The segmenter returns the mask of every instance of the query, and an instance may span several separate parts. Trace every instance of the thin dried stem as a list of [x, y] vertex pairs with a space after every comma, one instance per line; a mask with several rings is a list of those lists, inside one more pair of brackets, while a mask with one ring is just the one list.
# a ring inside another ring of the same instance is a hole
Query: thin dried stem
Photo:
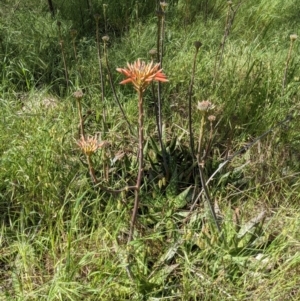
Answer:
[[107, 51], [106, 42], [104, 44], [104, 53], [106, 65], [109, 80], [110, 84], [114, 97], [115, 101], [116, 101], [119, 108], [126, 123], [127, 123], [129, 131], [130, 131], [131, 135], [134, 135], [134, 132], [130, 123], [122, 106], [117, 95], [113, 81], [111, 72], [109, 64]]
[[79, 117], [80, 123], [79, 125], [80, 129], [80, 133], [79, 137], [83, 136], [83, 138], [85, 134], [84, 127], [84, 121], [82, 113], [82, 109], [81, 102], [80, 98], [76, 98], [78, 110]]
[[232, 7], [232, 1], [227, 1], [228, 7], [227, 15], [226, 18], [224, 34], [219, 48], [217, 52], [216, 57], [214, 69], [214, 76], [212, 84], [214, 85], [216, 82], [218, 78], [218, 73], [222, 64], [225, 47], [226, 42], [230, 33], [231, 28], [233, 24], [236, 14], [243, 0], [240, 0], [238, 4], [237, 5], [235, 11]]
[[85, 137], [84, 124], [84, 119], [82, 113], [82, 111], [81, 100], [84, 95], [82, 91], [81, 90], [79, 90], [75, 92], [73, 94], [74, 98], [75, 97], [77, 104], [79, 119], [79, 138], [83, 137], [83, 138]]
[[204, 130], [205, 124], [205, 119], [206, 115], [205, 112], [202, 112], [202, 116], [201, 121], [198, 144], [198, 148], [197, 155], [196, 155], [200, 177], [202, 188], [204, 192], [207, 202], [209, 208], [213, 219], [217, 229], [219, 233], [221, 233], [221, 229], [219, 224], [217, 218], [215, 211], [214, 206], [210, 197], [210, 196], [206, 182], [204, 178], [204, 172], [203, 168], [205, 163], [203, 159], [201, 159], [202, 143]]
[[197, 41], [194, 44], [196, 49], [193, 62], [193, 66], [191, 79], [188, 92], [188, 119], [189, 129], [190, 147], [193, 159], [195, 157], [194, 150], [194, 141], [192, 125], [192, 98], [194, 82], [195, 75], [196, 69], [196, 60], [199, 50], [202, 45], [201, 42]]
[[101, 88], [101, 97], [103, 108], [103, 113], [102, 113], [104, 122], [106, 119], [106, 114], [104, 102], [105, 95], [104, 86], [103, 73], [102, 69], [101, 56], [101, 50], [99, 36], [99, 15], [95, 15], [96, 25], [96, 33], [97, 49], [97, 53], [99, 68], [99, 72]]
[[[160, 68], [162, 68], [163, 58], [163, 49], [164, 43], [163, 45], [164, 37], [164, 32], [165, 14], [162, 10], [161, 7], [157, 12], [158, 21], [157, 30], [157, 60], [160, 64]], [[162, 87], [160, 82], [158, 82], [157, 98], [158, 114], [158, 130], [161, 137], [162, 135]]]

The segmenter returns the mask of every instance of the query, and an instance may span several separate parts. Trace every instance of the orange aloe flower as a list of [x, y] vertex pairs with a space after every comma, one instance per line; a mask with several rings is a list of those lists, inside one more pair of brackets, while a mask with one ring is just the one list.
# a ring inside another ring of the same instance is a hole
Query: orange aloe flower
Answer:
[[154, 64], [153, 61], [147, 64], [139, 59], [132, 64], [127, 63], [127, 68], [117, 68], [116, 70], [126, 76], [127, 78], [119, 83], [122, 84], [132, 83], [136, 91], [144, 92], [150, 83], [153, 81], [167, 82], [168, 80], [165, 75], [160, 68], [160, 64], [158, 63]]

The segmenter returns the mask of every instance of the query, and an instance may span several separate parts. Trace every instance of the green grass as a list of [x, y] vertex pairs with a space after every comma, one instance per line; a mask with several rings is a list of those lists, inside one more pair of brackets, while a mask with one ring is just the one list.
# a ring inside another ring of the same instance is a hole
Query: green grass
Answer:
[[[170, 82], [162, 85], [163, 107], [163, 139], [166, 150], [169, 176], [165, 172], [156, 128], [155, 103], [151, 88], [145, 92], [145, 174], [140, 193], [140, 203], [133, 241], [127, 243], [134, 198], [133, 191], [111, 193], [102, 189], [114, 190], [135, 185], [138, 168], [138, 142], [137, 138], [138, 112], [136, 95], [130, 86], [120, 86], [121, 76], [114, 70], [138, 59], [150, 60], [149, 50], [157, 46], [157, 26], [154, 5], [141, 2], [137, 8], [135, 1], [119, 10], [114, 1], [108, 4], [106, 33], [101, 1], [92, 1], [91, 11], [77, 2], [70, 7], [61, 0], [55, 4], [60, 11], [52, 18], [46, 5], [36, 1], [26, 5], [17, 1], [5, 1], [0, 10], [0, 230], [0, 300], [88, 300], [300, 300], [299, 161], [299, 41], [295, 40], [287, 71], [286, 86], [282, 85], [290, 43], [290, 34], [298, 33], [296, 1], [244, 1], [237, 11], [225, 43], [223, 56], [220, 63], [220, 44], [224, 34], [228, 4], [223, 1], [170, 1], [166, 13], [163, 70]], [[193, 43], [198, 40], [203, 44], [198, 54], [192, 99], [192, 117], [194, 138], [197, 145], [202, 114], [196, 109], [198, 101], [210, 100], [214, 106], [208, 113], [216, 117], [210, 142], [210, 123], [206, 121], [203, 144], [208, 152], [204, 167], [206, 181], [214, 174], [207, 187], [215, 207], [222, 232], [218, 233], [201, 189], [198, 170], [193, 163], [188, 126], [188, 94], [195, 48]], [[81, 88], [85, 94], [81, 101], [86, 133], [109, 143], [91, 157], [100, 185], [95, 187], [90, 178], [87, 161], [76, 143], [80, 135], [78, 111], [73, 93]], [[105, 100], [102, 104], [94, 20], [90, 13], [100, 13], [100, 35], [109, 34], [108, 57], [112, 80], [119, 100], [133, 129], [131, 134], [120, 111], [110, 85], [108, 70], [102, 55]], [[56, 20], [60, 21], [69, 81], [67, 88]], [[69, 31], [72, 27], [78, 31], [76, 38], [77, 62], [74, 56], [72, 41]], [[103, 121], [103, 108], [108, 114]], [[240, 1], [233, 1], [234, 10]], [[128, 275], [128, 260], [132, 275]]]

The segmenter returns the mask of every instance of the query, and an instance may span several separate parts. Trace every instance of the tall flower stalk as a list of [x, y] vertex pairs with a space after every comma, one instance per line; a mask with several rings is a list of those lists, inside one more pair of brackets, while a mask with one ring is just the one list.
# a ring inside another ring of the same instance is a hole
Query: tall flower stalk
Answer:
[[140, 200], [140, 190], [143, 176], [144, 160], [143, 147], [144, 149], [144, 120], [143, 97], [144, 93], [147, 88], [152, 81], [164, 82], [168, 81], [166, 77], [163, 73], [159, 63], [154, 64], [153, 62], [147, 64], [139, 59], [132, 64], [127, 63], [127, 68], [117, 68], [117, 71], [125, 75], [126, 79], [125, 79], [120, 83], [123, 84], [131, 83], [137, 92], [138, 98], [138, 109], [139, 113], [138, 124], [138, 144], [139, 142], [138, 151], [138, 172], [137, 179], [135, 187], [135, 196], [134, 207], [132, 212], [128, 242], [129, 243], [132, 241], [136, 218]]
[[192, 154], [193, 158], [194, 156], [194, 140], [192, 126], [192, 100], [194, 81], [195, 78], [197, 57], [200, 48], [202, 45], [203, 44], [199, 41], [193, 42], [196, 49], [193, 62], [193, 66], [191, 79], [188, 92], [188, 117], [189, 129], [190, 147]]
[[105, 35], [107, 36], [103, 36], [102, 39], [104, 43], [104, 54], [107, 71], [108, 76], [113, 95], [118, 106], [122, 114], [124, 119], [128, 126], [128, 128], [131, 134], [132, 134], [133, 136], [134, 132], [130, 123], [123, 108], [116, 92], [115, 88], [111, 71], [108, 58], [107, 44], [109, 40], [109, 36]]
[[[158, 23], [157, 28], [157, 60], [162, 68], [163, 56], [164, 37], [165, 23], [165, 11], [167, 4], [165, 1], [164, 2], [160, 2], [160, 6], [157, 12]], [[158, 83], [157, 93], [158, 121], [158, 131], [161, 138], [162, 135], [162, 104], [161, 87], [160, 83]]]
[[81, 100], [83, 97], [83, 92], [80, 90], [79, 90], [73, 93], [74, 98], [75, 97], [77, 104], [79, 119], [79, 126], [80, 132], [79, 137], [84, 137], [85, 135], [84, 126], [84, 122], [82, 112]]
[[[207, 202], [209, 208], [214, 222], [219, 233], [221, 233], [221, 228], [218, 222], [217, 216], [214, 207], [214, 205], [211, 199], [210, 195], [204, 176], [204, 167], [205, 163], [206, 151], [201, 157], [202, 151], [203, 153], [203, 148], [202, 144], [204, 135], [204, 129], [206, 121], [207, 113], [211, 106], [212, 105], [210, 101], [201, 101], [203, 102], [198, 102], [197, 108], [202, 114], [201, 122], [199, 130], [198, 146], [196, 158], [197, 160], [199, 172], [201, 183]], [[211, 129], [210, 136], [210, 140], [212, 136], [212, 131]], [[211, 117], [210, 120], [212, 119]]]
[[95, 14], [94, 16], [96, 23], [96, 34], [97, 50], [98, 62], [99, 66], [99, 70], [101, 89], [101, 97], [103, 108], [103, 112], [102, 114], [104, 122], [105, 122], [106, 118], [106, 114], [104, 100], [105, 96], [104, 85], [103, 73], [101, 59], [101, 50], [99, 36], [99, 22], [100, 16], [99, 14]]
[[[157, 47], [155, 51], [156, 55], [157, 63], [158, 61], [162, 69], [164, 50], [164, 46], [165, 24], [165, 12], [168, 5], [165, 1], [158, 0], [157, 21]], [[169, 169], [167, 165], [166, 153], [165, 146], [163, 143], [162, 134], [163, 136], [162, 129], [162, 106], [163, 108], [162, 99], [162, 89], [161, 84], [162, 83], [158, 82], [157, 89], [157, 104], [155, 105], [157, 126], [159, 141], [161, 147], [164, 167], [165, 177], [169, 180]], [[154, 88], [153, 91], [154, 93]]]
[[224, 32], [223, 37], [216, 55], [216, 57], [214, 69], [214, 77], [212, 83], [213, 87], [215, 85], [218, 79], [220, 67], [221, 67], [223, 60], [225, 48], [226, 43], [232, 28], [233, 23], [236, 16], [236, 14], [243, 1], [244, 0], [239, 0], [238, 4], [237, 4], [235, 10], [233, 7], [233, 2], [231, 1], [227, 1], [228, 8], [227, 13]]

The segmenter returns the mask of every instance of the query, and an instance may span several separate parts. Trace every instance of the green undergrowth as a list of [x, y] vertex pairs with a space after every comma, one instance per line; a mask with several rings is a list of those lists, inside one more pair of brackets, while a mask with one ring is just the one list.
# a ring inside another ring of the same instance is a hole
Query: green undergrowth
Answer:
[[[0, 300], [232, 300], [300, 300], [299, 164], [299, 40], [289, 36], [298, 33], [296, 1], [217, 1], [169, 1], [165, 14], [163, 70], [169, 81], [162, 84], [162, 136], [163, 150], [160, 144], [156, 121], [157, 85], [150, 86], [144, 96], [144, 175], [140, 192], [140, 201], [133, 239], [127, 242], [135, 192], [125, 188], [135, 186], [138, 169], [138, 113], [136, 93], [128, 86], [119, 85], [122, 77], [114, 70], [140, 58], [148, 62], [151, 58], [149, 51], [157, 46], [157, 17], [155, 13], [159, 6], [143, 1], [133, 1], [128, 5], [99, 1], [88, 1], [84, 4], [55, 1], [55, 16], [51, 15], [47, 4], [36, 1], [26, 5], [17, 1], [4, 1], [0, 11], [0, 217]], [[77, 100], [73, 93], [82, 90], [81, 105], [86, 136], [95, 136], [104, 144], [91, 157], [98, 183], [94, 185], [89, 170], [89, 162], [78, 145], [81, 134]], [[202, 150], [204, 175], [217, 220], [211, 214], [193, 153], [197, 150], [201, 128], [204, 132]], [[202, 42], [196, 61], [191, 117], [195, 148], [191, 149], [189, 126], [189, 93], [195, 50], [194, 41]], [[197, 108], [197, 103], [208, 99], [212, 104], [208, 113], [213, 118], [202, 125], [202, 114]], [[100, 59], [97, 53], [95, 12], [100, 14]], [[99, 61], [102, 67], [103, 91], [100, 82]], [[110, 36], [105, 47], [102, 35]], [[76, 30], [75, 37], [70, 34], [71, 28]]]

